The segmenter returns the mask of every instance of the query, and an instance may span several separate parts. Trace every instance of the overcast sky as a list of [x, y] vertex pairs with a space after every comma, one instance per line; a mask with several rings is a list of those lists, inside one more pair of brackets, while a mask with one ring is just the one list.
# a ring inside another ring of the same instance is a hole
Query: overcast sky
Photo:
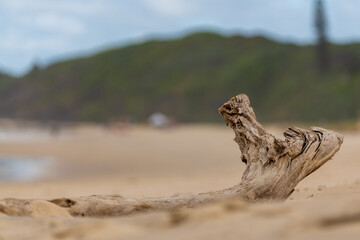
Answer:
[[[301, 43], [308, 43], [314, 41], [313, 16], [313, 0], [0, 0], [0, 70], [15, 74], [21, 74], [26, 72], [34, 63], [47, 64], [62, 58], [96, 51], [110, 46], [142, 41], [150, 37], [159, 35], [168, 36], [178, 36], [197, 29], [215, 29], [224, 33], [234, 33], [253, 34], [262, 33], [279, 40]], [[360, 0], [325, 0], [329, 26], [329, 35], [334, 42], [346, 42], [360, 40]]]

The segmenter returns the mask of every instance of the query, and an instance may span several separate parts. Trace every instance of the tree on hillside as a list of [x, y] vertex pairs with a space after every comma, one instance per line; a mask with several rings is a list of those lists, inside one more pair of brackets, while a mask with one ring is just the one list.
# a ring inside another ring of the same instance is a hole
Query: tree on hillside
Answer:
[[320, 69], [322, 72], [326, 72], [329, 68], [330, 62], [328, 46], [327, 29], [327, 23], [325, 13], [323, 0], [315, 0], [315, 25], [317, 37], [317, 57], [318, 65]]

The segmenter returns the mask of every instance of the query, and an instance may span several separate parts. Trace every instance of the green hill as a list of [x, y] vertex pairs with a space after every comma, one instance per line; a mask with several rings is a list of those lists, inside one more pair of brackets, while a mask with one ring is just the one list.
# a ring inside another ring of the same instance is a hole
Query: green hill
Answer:
[[157, 111], [162, 112], [184, 122], [205, 122], [222, 121], [217, 112], [218, 107], [231, 97], [239, 93], [249, 94], [253, 106], [261, 121], [316, 121], [323, 120], [334, 121], [356, 119], [360, 114], [360, 44], [331, 45], [332, 66], [330, 72], [324, 75], [317, 72], [315, 46], [300, 46], [275, 42], [261, 37], [246, 38], [239, 36], [225, 37], [211, 33], [197, 33], [178, 40], [160, 41], [153, 41], [108, 51], [92, 56], [60, 62], [43, 69], [35, 68], [25, 76], [19, 79], [3, 80], [0, 75], [0, 116], [41, 120], [78, 121], [115, 121], [127, 115], [138, 121], [143, 121], [152, 113]]

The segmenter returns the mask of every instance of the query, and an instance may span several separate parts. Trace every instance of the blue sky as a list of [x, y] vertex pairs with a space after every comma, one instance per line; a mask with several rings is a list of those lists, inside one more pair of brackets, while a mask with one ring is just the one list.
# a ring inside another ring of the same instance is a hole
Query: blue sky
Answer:
[[[289, 41], [299, 43], [311, 43], [314, 39], [314, 30], [312, 26], [313, 14], [313, 0], [308, 0], [0, 0], [0, 70], [17, 75], [25, 73], [34, 63], [45, 65], [60, 59], [98, 51], [111, 46], [129, 44], [142, 41], [155, 36], [176, 37], [198, 29], [214, 29], [225, 34], [239, 33], [250, 35], [261, 33], [282, 41]], [[332, 41], [341, 43], [360, 40], [360, 0], [325, 0], [329, 26], [329, 35]]]

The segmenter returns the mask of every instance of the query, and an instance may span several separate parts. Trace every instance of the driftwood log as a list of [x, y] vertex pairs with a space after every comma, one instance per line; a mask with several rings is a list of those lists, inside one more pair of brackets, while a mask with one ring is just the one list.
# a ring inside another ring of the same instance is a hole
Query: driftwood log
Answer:
[[[300, 181], [330, 160], [339, 149], [343, 141], [342, 135], [333, 131], [317, 127], [313, 127], [308, 130], [292, 127], [284, 132], [285, 140], [279, 139], [268, 133], [256, 119], [254, 112], [246, 95], [240, 94], [224, 104], [219, 110], [220, 114], [224, 117], [226, 124], [235, 131], [235, 141], [239, 146], [241, 153], [241, 159], [246, 165], [246, 169], [239, 184], [229, 188], [212, 192], [162, 198], [140, 199], [130, 199], [115, 195], [100, 196], [96, 195], [83, 197], [54, 199], [47, 202], [54, 204], [66, 210], [73, 216], [114, 216], [125, 215], [153, 210], [165, 210], [183, 207], [193, 207], [213, 201], [242, 198], [247, 201], [272, 200], [284, 200], [292, 193], [295, 187]], [[0, 211], [8, 215], [23, 216], [32, 216], [34, 211], [34, 203], [40, 200], [2, 199], [0, 203]]]

